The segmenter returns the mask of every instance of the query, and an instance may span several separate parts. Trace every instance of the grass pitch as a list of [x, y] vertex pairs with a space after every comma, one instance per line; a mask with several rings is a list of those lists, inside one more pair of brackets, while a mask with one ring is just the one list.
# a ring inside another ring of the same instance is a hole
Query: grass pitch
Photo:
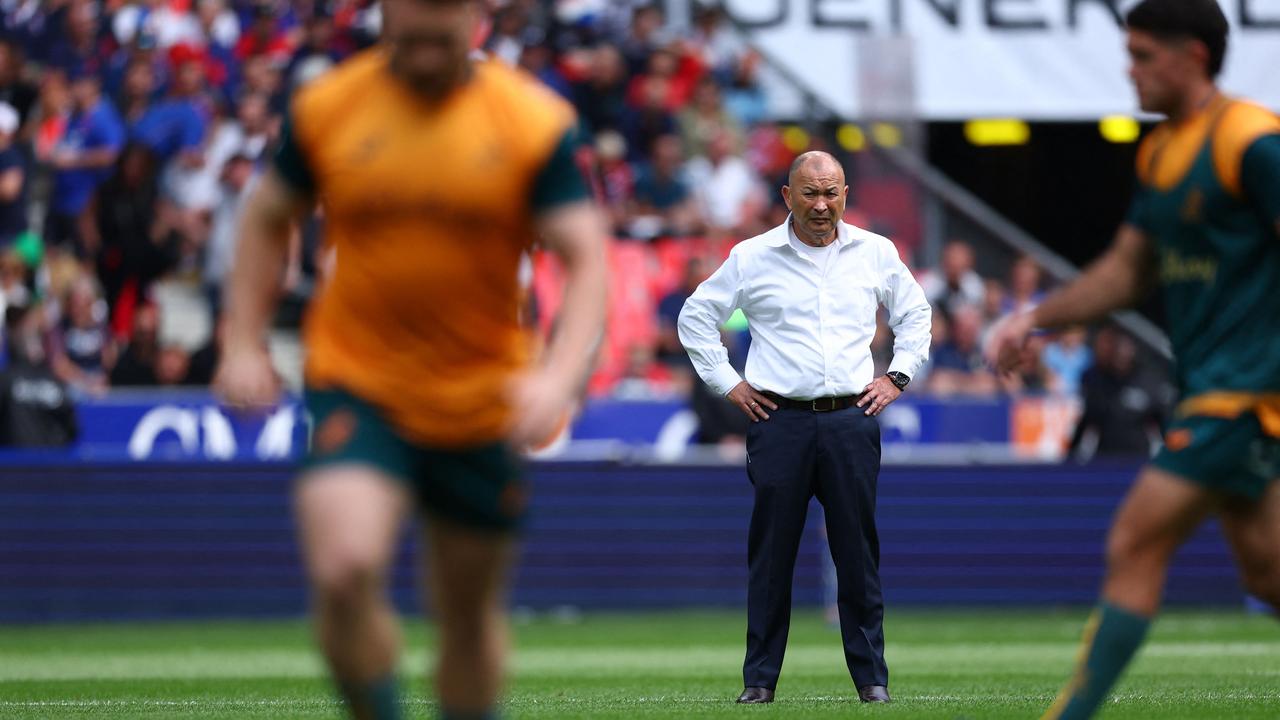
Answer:
[[[740, 690], [744, 628], [742, 612], [702, 612], [587, 616], [572, 623], [538, 619], [516, 625], [517, 645], [506, 718], [771, 718], [860, 717], [928, 719], [1038, 718], [1072, 668], [1084, 612], [921, 612], [891, 608], [886, 625], [893, 706], [861, 706], [844, 669], [838, 633], [809, 612], [796, 616], [776, 703], [770, 706], [739, 707], [732, 702]], [[148, 624], [0, 628], [0, 719], [38, 718], [341, 718], [303, 622]], [[1105, 719], [1272, 720], [1280, 717], [1280, 623], [1235, 612], [1182, 612], [1165, 615], [1101, 717]], [[424, 675], [432, 637], [429, 629], [415, 623], [406, 629], [406, 717], [431, 718], [435, 707], [426, 697]]]

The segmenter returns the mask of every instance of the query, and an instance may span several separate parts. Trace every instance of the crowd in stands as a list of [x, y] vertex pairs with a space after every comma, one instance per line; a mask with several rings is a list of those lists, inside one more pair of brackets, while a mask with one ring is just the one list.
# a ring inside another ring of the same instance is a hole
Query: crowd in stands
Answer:
[[[98, 393], [113, 385], [207, 385], [217, 356], [220, 288], [234, 252], [234, 219], [279, 130], [290, 93], [374, 41], [381, 17], [373, 0], [17, 0], [0, 4], [0, 306], [7, 328], [42, 326], [47, 371], [76, 393]], [[675, 321], [685, 296], [715, 268], [733, 243], [782, 222], [787, 213], [778, 190], [799, 147], [767, 116], [760, 57], [743, 43], [722, 12], [710, 7], [696, 12], [689, 30], [674, 35], [660, 7], [633, 0], [593, 1], [509, 0], [498, 2], [485, 50], [496, 59], [523, 68], [572, 102], [582, 121], [580, 163], [615, 232], [610, 334], [592, 392], [648, 397], [699, 392], [675, 332]], [[912, 389], [944, 395], [986, 395], [1028, 391], [1079, 394], [1093, 361], [1083, 330], [1044, 339], [1032, 369], [1015, 378], [994, 377], [980, 361], [981, 339], [1001, 314], [1034, 306], [1044, 289], [1040, 270], [1029, 258], [1014, 262], [1006, 279], [977, 275], [972, 246], [956, 240], [946, 246], [939, 268], [918, 271], [935, 312], [933, 360]], [[179, 346], [162, 336], [155, 283], [176, 278], [203, 288], [214, 330], [201, 347]], [[889, 204], [853, 191], [847, 220], [894, 237], [909, 264], [922, 243], [902, 229], [919, 218], [895, 222]], [[286, 286], [303, 298], [317, 273], [319, 228], [314, 224], [297, 238]], [[532, 294], [543, 329], [555, 318], [555, 267], [538, 257]], [[749, 336], [739, 317], [724, 332], [734, 357], [741, 363]], [[876, 340], [876, 353], [886, 367], [892, 343], [886, 329]], [[899, 218], [915, 211], [898, 200]], [[857, 159], [845, 156], [853, 176]]]

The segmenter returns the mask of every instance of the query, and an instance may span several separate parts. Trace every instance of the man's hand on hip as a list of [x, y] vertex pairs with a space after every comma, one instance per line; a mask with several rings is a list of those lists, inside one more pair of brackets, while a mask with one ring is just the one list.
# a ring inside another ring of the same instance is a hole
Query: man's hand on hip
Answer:
[[856, 405], [865, 409], [865, 414], [869, 416], [879, 415], [885, 407], [898, 399], [902, 393], [887, 376], [882, 375], [874, 380], [864, 388], [862, 396]]
[[742, 381], [725, 396], [749, 417], [754, 423], [763, 420], [768, 420], [769, 416], [765, 409], [777, 410], [777, 405], [762, 394], [750, 386], [746, 381]]

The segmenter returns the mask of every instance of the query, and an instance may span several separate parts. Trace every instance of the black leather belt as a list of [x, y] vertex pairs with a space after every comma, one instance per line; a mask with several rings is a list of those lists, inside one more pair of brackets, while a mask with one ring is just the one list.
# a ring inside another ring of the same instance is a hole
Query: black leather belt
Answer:
[[786, 398], [769, 391], [763, 391], [760, 393], [773, 402], [781, 409], [804, 410], [814, 412], [828, 412], [846, 409], [855, 406], [862, 394], [843, 396], [822, 397], [810, 400], [798, 400]]

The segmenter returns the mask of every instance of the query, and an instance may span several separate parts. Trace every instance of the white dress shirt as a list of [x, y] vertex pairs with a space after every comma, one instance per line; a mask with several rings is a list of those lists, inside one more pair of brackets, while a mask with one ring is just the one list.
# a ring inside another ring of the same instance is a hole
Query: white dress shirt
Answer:
[[725, 395], [743, 379], [730, 365], [719, 329], [738, 307], [748, 319], [752, 340], [745, 369], [746, 381], [753, 387], [798, 400], [858, 394], [874, 379], [874, 365], [870, 350], [879, 305], [886, 307], [895, 337], [891, 370], [914, 376], [926, 361], [931, 338], [931, 309], [921, 289], [888, 239], [840, 221], [823, 270], [808, 253], [799, 252], [789, 216], [785, 224], [736, 245], [723, 265], [692, 294], [683, 306], [678, 323], [679, 337], [700, 377], [717, 392]]

